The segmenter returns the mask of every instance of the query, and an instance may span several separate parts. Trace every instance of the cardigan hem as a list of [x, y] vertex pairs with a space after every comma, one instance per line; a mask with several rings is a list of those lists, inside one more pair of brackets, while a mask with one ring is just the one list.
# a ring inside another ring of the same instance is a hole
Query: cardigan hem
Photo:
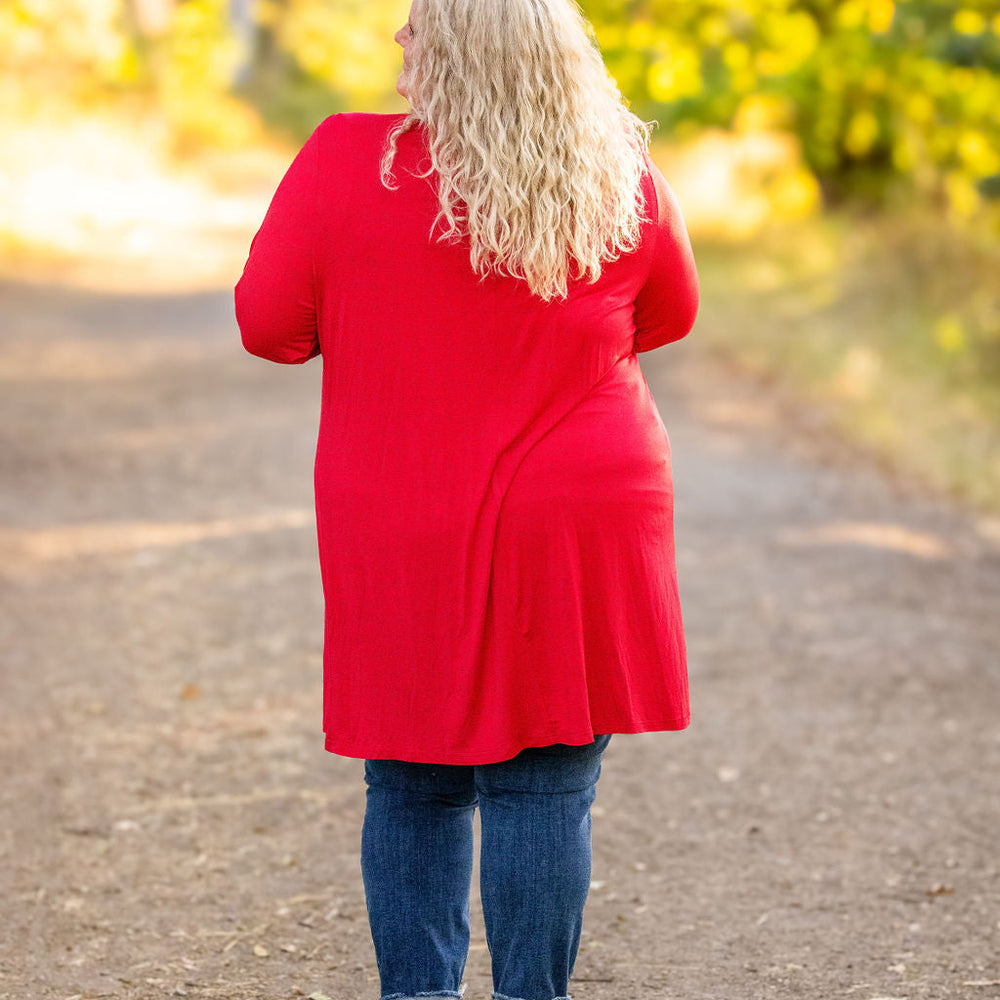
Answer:
[[593, 733], [589, 738], [584, 736], [567, 741], [554, 738], [548, 743], [518, 744], [499, 749], [463, 752], [451, 750], [438, 750], [404, 751], [405, 757], [396, 756], [385, 748], [375, 747], [364, 748], [356, 741], [340, 741], [334, 734], [325, 733], [324, 750], [340, 756], [359, 759], [392, 759], [420, 763], [470, 765], [502, 762], [510, 759], [529, 747], [564, 743], [581, 746], [593, 741], [596, 735], [609, 733], [627, 735], [663, 731], [679, 731], [689, 727], [692, 717], [688, 714], [665, 720], [635, 722], [629, 727], [622, 725], [606, 728], [592, 725]]

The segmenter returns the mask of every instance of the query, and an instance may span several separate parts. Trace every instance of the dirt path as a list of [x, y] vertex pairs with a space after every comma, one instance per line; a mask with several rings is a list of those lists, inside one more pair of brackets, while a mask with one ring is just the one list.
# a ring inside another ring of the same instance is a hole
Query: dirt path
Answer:
[[[320, 726], [322, 603], [310, 489], [322, 365], [274, 367], [241, 351], [228, 290], [182, 295], [104, 295], [9, 281], [0, 284], [2, 473], [0, 762], [2, 781], [0, 997], [13, 1000], [106, 997], [290, 998], [320, 992], [335, 1000], [378, 1000], [378, 985], [358, 861], [363, 800], [362, 762], [325, 753]], [[688, 633], [694, 722], [687, 732], [615, 736], [607, 753], [594, 814], [594, 879], [572, 991], [575, 1000], [807, 998], [1000, 998], [1000, 722], [1000, 530], [991, 523], [891, 482], [752, 383], [705, 355], [696, 331], [686, 341], [642, 358], [673, 443], [679, 570]], [[478, 900], [476, 868], [467, 998], [489, 998], [489, 966]]]

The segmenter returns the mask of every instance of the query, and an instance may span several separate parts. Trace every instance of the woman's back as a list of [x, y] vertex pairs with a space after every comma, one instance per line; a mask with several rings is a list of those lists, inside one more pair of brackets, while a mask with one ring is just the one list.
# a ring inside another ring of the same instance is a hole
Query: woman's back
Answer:
[[323, 356], [322, 403], [315, 464], [316, 513], [325, 607], [323, 726], [327, 751], [364, 760], [365, 796], [360, 865], [383, 998], [462, 997], [469, 946], [475, 810], [481, 816], [480, 889], [496, 1000], [567, 1000], [591, 877], [591, 806], [610, 734], [686, 728], [690, 721], [685, 643], [675, 568], [670, 443], [635, 354], [686, 336], [698, 310], [698, 283], [688, 237], [674, 196], [646, 153], [649, 126], [628, 110], [575, 0], [412, 0], [407, 22], [393, 36], [404, 52], [396, 89], [411, 104], [407, 115], [337, 114], [320, 123], [281, 181], [236, 288], [236, 314], [247, 350], [290, 365]]
[[685, 336], [697, 312], [697, 280], [683, 221], [665, 181], [652, 164], [642, 186], [649, 217], [639, 249], [606, 264], [596, 284], [570, 279], [567, 298], [543, 301], [513, 276], [477, 276], [470, 266], [468, 242], [442, 244], [429, 236], [439, 205], [432, 177], [414, 177], [430, 163], [422, 127], [400, 135], [394, 169], [399, 187], [390, 191], [379, 179], [379, 164], [388, 132], [404, 115], [338, 114], [321, 123], [288, 169], [256, 238], [236, 293], [237, 316], [247, 350], [275, 361], [295, 364], [323, 354], [323, 395], [315, 467], [316, 509], [326, 611], [324, 728], [327, 749], [348, 756], [446, 763], [482, 763], [506, 759], [525, 746], [590, 742], [594, 734], [684, 728], [689, 722], [684, 641], [674, 563], [669, 441], [634, 354]]

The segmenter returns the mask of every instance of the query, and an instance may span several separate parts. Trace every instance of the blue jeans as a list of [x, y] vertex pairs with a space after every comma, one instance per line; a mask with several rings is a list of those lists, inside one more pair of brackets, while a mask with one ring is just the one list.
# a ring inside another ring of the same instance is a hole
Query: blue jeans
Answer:
[[473, 863], [473, 817], [478, 804], [481, 818], [480, 891], [493, 977], [493, 1000], [550, 1000], [568, 997], [568, 985], [579, 946], [583, 912], [591, 877], [591, 814], [602, 757], [612, 735], [604, 733], [582, 747], [563, 744], [528, 748], [506, 761], [476, 765], [447, 765], [384, 760], [365, 760], [366, 808], [362, 830], [361, 865], [369, 919], [381, 982], [381, 1000], [431, 996], [461, 997], [470, 936], [470, 892]]

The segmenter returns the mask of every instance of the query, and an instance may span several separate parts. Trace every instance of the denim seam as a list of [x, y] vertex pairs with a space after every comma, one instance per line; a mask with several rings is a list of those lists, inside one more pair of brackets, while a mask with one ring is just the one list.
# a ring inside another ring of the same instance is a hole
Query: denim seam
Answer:
[[[492, 788], [485, 793], [485, 797], [494, 796], [500, 794], [529, 795], [539, 795], [552, 796], [576, 794], [588, 790], [596, 785], [597, 779], [595, 781], [578, 788], [562, 789], [550, 792], [521, 789], [501, 788]], [[505, 998], [501, 994], [501, 1000], [517, 1000], [517, 998]], [[476, 788], [480, 796], [484, 795], [482, 788]], [[554, 1000], [565, 1000], [561, 997]]]

